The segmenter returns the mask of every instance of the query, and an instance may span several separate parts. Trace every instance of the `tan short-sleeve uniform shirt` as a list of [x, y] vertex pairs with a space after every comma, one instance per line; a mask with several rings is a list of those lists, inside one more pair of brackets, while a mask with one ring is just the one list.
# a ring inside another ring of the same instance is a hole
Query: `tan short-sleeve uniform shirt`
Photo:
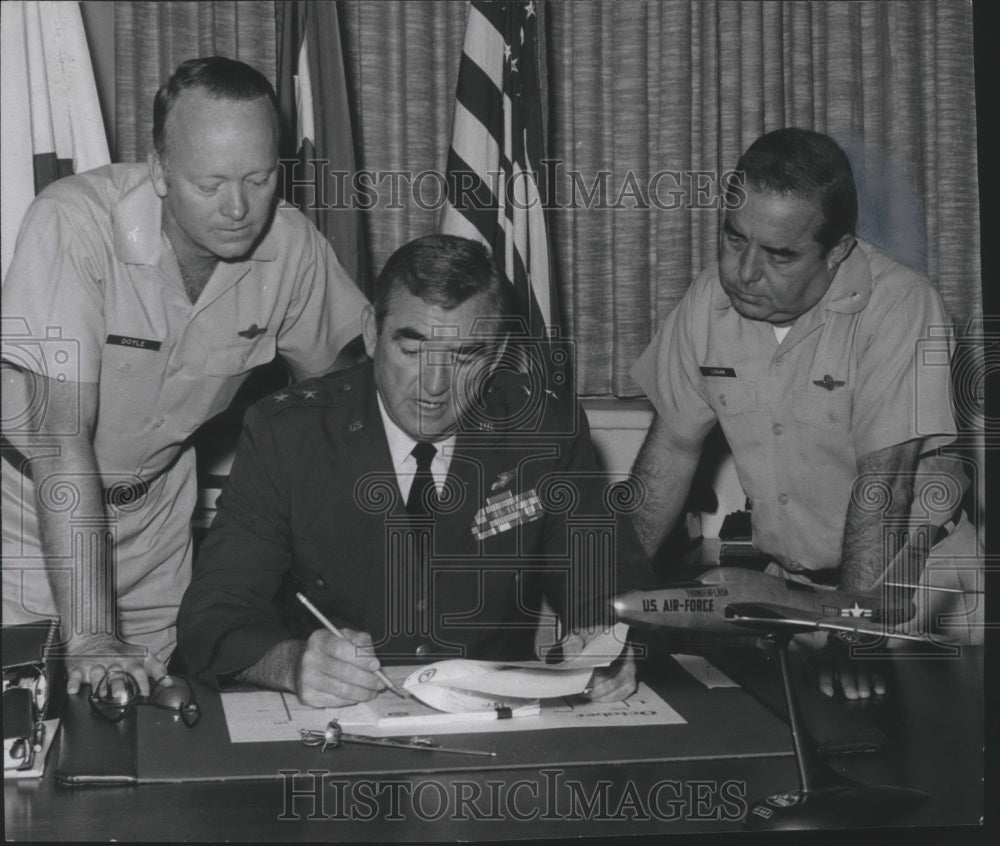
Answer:
[[[203, 423], [226, 408], [251, 369], [281, 354], [299, 373], [315, 375], [329, 371], [342, 347], [360, 332], [360, 314], [366, 300], [342, 268], [329, 244], [294, 207], [280, 205], [268, 232], [247, 260], [219, 263], [195, 305], [189, 302], [171, 246], [161, 231], [161, 205], [143, 163], [108, 166], [54, 183], [38, 197], [26, 215], [3, 290], [3, 359], [22, 367], [69, 381], [99, 383], [100, 402], [93, 446], [104, 486], [141, 481], [150, 487], [143, 504], [118, 515], [118, 575], [123, 615], [134, 602], [130, 591], [143, 585], [162, 594], [144, 603], [175, 610], [188, 579], [190, 555], [184, 553], [163, 582], [150, 585], [150, 576], [188, 542], [194, 482], [192, 457], [184, 454], [186, 439]], [[34, 529], [31, 480], [17, 478], [4, 485], [5, 569], [32, 558]], [[20, 537], [8, 537], [7, 516], [13, 519]], [[8, 542], [18, 545], [14, 563], [7, 560]]]
[[[668, 427], [682, 437], [701, 439], [718, 420], [732, 450], [741, 483], [752, 503], [753, 541], [789, 571], [838, 568], [846, 515], [861, 456], [920, 437], [924, 454], [952, 440], [956, 431], [950, 396], [948, 322], [939, 296], [928, 280], [860, 240], [837, 271], [822, 301], [798, 318], [780, 344], [770, 324], [746, 319], [733, 309], [719, 282], [717, 266], [701, 273], [631, 371]], [[918, 486], [937, 477], [941, 459], [927, 454], [922, 460]], [[924, 514], [932, 523], [944, 523], [949, 514]], [[926, 508], [927, 497], [917, 496], [914, 508]], [[879, 489], [873, 485], [869, 494], [877, 499]]]

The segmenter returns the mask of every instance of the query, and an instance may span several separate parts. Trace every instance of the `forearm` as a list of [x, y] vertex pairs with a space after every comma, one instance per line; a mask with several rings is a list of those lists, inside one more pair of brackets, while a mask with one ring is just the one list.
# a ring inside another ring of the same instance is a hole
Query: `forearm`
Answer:
[[[27, 469], [34, 483], [34, 505], [45, 566], [65, 638], [114, 632], [114, 580], [109, 570], [114, 566], [114, 549], [108, 541], [110, 534], [103, 503], [103, 488], [93, 444], [93, 434], [97, 416], [98, 384], [62, 382], [14, 367], [3, 368], [4, 437], [28, 459]], [[33, 410], [30, 397], [44, 396], [46, 401]], [[85, 540], [75, 538], [77, 523]]]
[[892, 532], [898, 537], [908, 531], [908, 520], [913, 494], [913, 475], [918, 457], [919, 443], [915, 441], [874, 452], [862, 458], [858, 465], [858, 473], [847, 512], [843, 539], [840, 583], [841, 589], [861, 591], [870, 589], [881, 576], [889, 562], [887, 553], [899, 551], [900, 543], [887, 544]]
[[652, 557], [681, 514], [700, 455], [700, 444], [678, 442], [658, 416], [654, 416], [649, 432], [640, 450], [633, 468], [633, 473], [643, 485], [643, 503], [633, 512], [632, 521], [640, 542], [647, 555]]
[[[66, 447], [58, 457], [42, 459], [32, 462], [32, 472], [35, 483], [35, 504], [39, 528], [39, 537], [55, 605], [60, 617], [64, 637], [70, 639], [91, 635], [107, 635], [117, 630], [113, 570], [115, 550], [109, 542], [110, 530], [104, 509], [102, 485], [92, 448], [87, 444]], [[73, 522], [78, 520], [84, 525], [84, 543], [75, 543]], [[71, 516], [63, 503], [68, 503], [72, 510]], [[65, 578], [68, 568], [72, 578]]]
[[251, 666], [235, 674], [234, 678], [238, 681], [269, 689], [298, 693], [297, 684], [297, 673], [306, 644], [300, 640], [289, 639], [274, 646]]

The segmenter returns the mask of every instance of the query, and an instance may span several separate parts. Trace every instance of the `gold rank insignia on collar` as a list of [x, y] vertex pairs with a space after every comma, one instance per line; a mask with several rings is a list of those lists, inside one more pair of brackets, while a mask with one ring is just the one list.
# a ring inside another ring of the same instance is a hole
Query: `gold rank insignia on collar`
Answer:
[[831, 391], [846, 384], [844, 381], [834, 380], [830, 374], [825, 374], [822, 380], [814, 380], [813, 384], [826, 390]]

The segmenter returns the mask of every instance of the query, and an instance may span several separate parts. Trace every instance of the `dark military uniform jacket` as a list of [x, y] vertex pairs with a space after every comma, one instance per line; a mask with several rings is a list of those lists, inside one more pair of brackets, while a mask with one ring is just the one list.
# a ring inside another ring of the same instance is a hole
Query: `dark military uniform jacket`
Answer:
[[609, 484], [596, 465], [585, 416], [576, 402], [549, 390], [535, 393], [516, 381], [488, 390], [458, 434], [446, 484], [433, 517], [411, 519], [401, 498], [377, 402], [372, 366], [367, 364], [278, 391], [250, 409], [214, 524], [200, 551], [178, 618], [179, 647], [184, 667], [208, 683], [248, 667], [283, 640], [307, 637], [319, 624], [294, 597], [300, 591], [337, 625], [369, 632], [381, 660], [427, 661], [455, 657], [490, 659], [531, 658], [542, 594], [566, 626], [585, 625], [606, 614], [615, 583], [616, 546], [635, 563], [640, 555], [627, 521], [616, 517], [634, 496], [627, 486]]

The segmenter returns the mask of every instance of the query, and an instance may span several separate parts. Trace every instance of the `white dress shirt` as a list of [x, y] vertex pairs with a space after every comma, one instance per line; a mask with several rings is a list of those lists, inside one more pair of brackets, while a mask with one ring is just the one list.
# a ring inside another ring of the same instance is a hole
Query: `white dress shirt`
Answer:
[[[417, 442], [402, 430], [389, 416], [379, 394], [378, 404], [387, 438], [390, 453], [403, 502], [407, 500], [417, 467], [412, 451]], [[454, 434], [433, 444], [438, 450], [431, 462], [431, 472], [439, 494], [442, 490], [448, 473], [456, 439]]]

